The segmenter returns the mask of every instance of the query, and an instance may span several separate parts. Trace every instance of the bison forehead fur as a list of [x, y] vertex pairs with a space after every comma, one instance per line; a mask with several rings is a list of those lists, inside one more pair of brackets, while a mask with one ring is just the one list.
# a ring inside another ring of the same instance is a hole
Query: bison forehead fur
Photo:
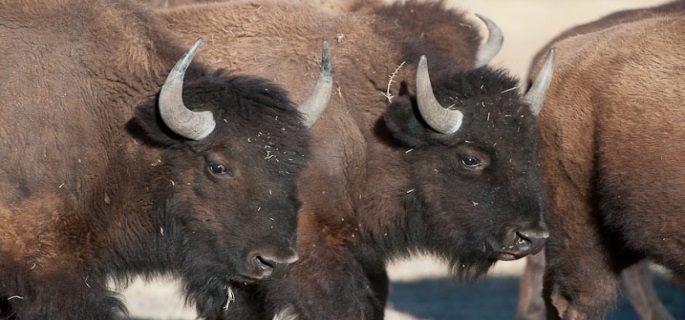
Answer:
[[[529, 146], [537, 148], [537, 140], [533, 134], [537, 129], [537, 119], [530, 110], [529, 106], [522, 102], [518, 90], [518, 79], [508, 76], [504, 70], [495, 70], [488, 68], [479, 68], [473, 70], [448, 73], [442, 72], [433, 77], [434, 92], [439, 102], [447, 108], [461, 111], [464, 115], [463, 125], [456, 133], [449, 135], [441, 134], [432, 130], [424, 122], [416, 107], [415, 101], [412, 101], [412, 114], [395, 123], [406, 127], [393, 130], [394, 134], [411, 133], [407, 137], [397, 136], [405, 145], [418, 147], [424, 144], [442, 144], [453, 147], [456, 142], [470, 141], [479, 143], [491, 150], [498, 148], [498, 142], [511, 141], [517, 141], [518, 146], [525, 148]], [[398, 108], [391, 104], [388, 113]], [[386, 122], [392, 122], [392, 118], [386, 114]], [[417, 140], [410, 140], [411, 135], [422, 138]], [[508, 144], [499, 147], [506, 148]], [[514, 151], [509, 151], [514, 157]]]

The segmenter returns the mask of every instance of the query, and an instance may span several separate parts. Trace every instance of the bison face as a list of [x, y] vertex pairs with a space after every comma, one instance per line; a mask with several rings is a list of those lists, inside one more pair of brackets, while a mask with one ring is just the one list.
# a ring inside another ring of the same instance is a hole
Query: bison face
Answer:
[[389, 106], [384, 117], [385, 124], [394, 141], [410, 151], [403, 155], [409, 168], [409, 192], [406, 196], [406, 205], [409, 209], [410, 219], [417, 219], [410, 234], [419, 234], [414, 244], [421, 249], [441, 255], [450, 261], [453, 270], [460, 278], [481, 275], [497, 260], [512, 260], [540, 251], [548, 234], [543, 217], [543, 195], [538, 159], [538, 138], [537, 117], [516, 91], [517, 81], [499, 72], [484, 67], [464, 73], [443, 74], [437, 77], [434, 99], [440, 105], [456, 111], [457, 127], [446, 125], [452, 133], [437, 132], [429, 123], [421, 107], [420, 92], [415, 100], [404, 89]]
[[303, 168], [308, 155], [309, 132], [296, 109], [288, 100], [282, 89], [260, 79], [215, 74], [187, 84], [183, 90], [183, 100], [188, 109], [195, 111], [210, 111], [215, 121], [215, 128], [206, 138], [193, 141], [177, 135], [164, 125], [156, 106], [156, 101], [151, 101], [138, 107], [130, 128], [143, 141], [156, 147], [160, 156], [149, 168], [157, 181], [152, 185], [156, 209], [155, 221], [159, 235], [161, 255], [170, 255], [174, 271], [180, 270], [187, 283], [186, 288], [204, 298], [221, 291], [225, 300], [228, 282], [253, 282], [276, 274], [283, 275], [298, 256], [295, 249], [298, 202], [295, 182]]

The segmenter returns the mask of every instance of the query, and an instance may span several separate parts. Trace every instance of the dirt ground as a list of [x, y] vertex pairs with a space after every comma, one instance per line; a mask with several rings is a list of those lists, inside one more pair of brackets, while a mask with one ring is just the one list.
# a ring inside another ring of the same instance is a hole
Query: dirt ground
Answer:
[[[447, 278], [443, 264], [427, 257], [417, 257], [415, 259], [394, 264], [390, 269], [393, 286], [386, 319], [395, 320], [424, 319], [514, 319], [518, 289], [518, 278], [524, 261], [499, 263], [486, 278], [473, 284], [461, 284]], [[455, 1], [446, 1], [452, 6], [464, 9], [470, 12], [484, 14], [497, 23], [504, 32], [505, 40], [501, 53], [493, 61], [494, 65], [508, 68], [515, 74], [525, 78], [532, 55], [552, 38], [563, 30], [575, 25], [593, 20], [609, 13], [628, 8], [647, 7], [666, 2], [662, 0], [466, 0]], [[183, 309], [183, 302], [177, 294], [178, 288], [176, 283], [165, 281], [150, 283], [136, 282], [123, 292], [131, 317], [138, 319], [196, 319], [193, 310]], [[661, 297], [676, 319], [685, 319], [685, 290], [677, 288], [667, 277], [657, 274], [655, 284]], [[618, 310], [610, 315], [609, 319], [638, 319], [631, 308], [623, 300]]]

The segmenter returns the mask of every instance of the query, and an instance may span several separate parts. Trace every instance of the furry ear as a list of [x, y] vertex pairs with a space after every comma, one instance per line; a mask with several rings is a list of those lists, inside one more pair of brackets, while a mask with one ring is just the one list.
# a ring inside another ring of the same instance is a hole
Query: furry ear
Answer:
[[126, 124], [126, 129], [128, 133], [146, 143], [154, 146], [167, 147], [172, 145], [184, 139], [168, 128], [164, 123], [158, 110], [156, 97], [141, 104], [135, 108], [133, 116]]
[[416, 147], [428, 144], [428, 135], [427, 128], [421, 119], [415, 99], [410, 96], [405, 84], [403, 83], [400, 90], [399, 96], [395, 97], [392, 102], [387, 107], [383, 117], [386, 126], [394, 138], [398, 139], [401, 143], [409, 147]]

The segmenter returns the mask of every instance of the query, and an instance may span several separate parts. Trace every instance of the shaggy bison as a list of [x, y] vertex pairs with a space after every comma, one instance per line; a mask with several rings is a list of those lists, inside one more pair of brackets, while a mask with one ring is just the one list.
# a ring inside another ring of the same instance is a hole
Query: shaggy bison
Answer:
[[[540, 250], [548, 234], [543, 217], [544, 204], [539, 173], [537, 116], [552, 70], [524, 96], [518, 92], [518, 81], [503, 70], [482, 66], [497, 50], [498, 33], [479, 51], [478, 25], [457, 10], [446, 10], [440, 3], [409, 2], [379, 9], [375, 14], [345, 13], [330, 14], [311, 6], [270, 2], [235, 2], [182, 7], [158, 11], [172, 33], [202, 35], [217, 45], [200, 53], [197, 58], [210, 65], [226, 67], [249, 74], [258, 74], [283, 84], [296, 98], [304, 95], [307, 89], [301, 85], [312, 81], [314, 65], [311, 42], [330, 39], [336, 71], [333, 98], [313, 130], [312, 157], [299, 181], [301, 206], [298, 225], [298, 260], [286, 277], [256, 286], [234, 285], [236, 300], [224, 314], [235, 319], [286, 317], [305, 319], [382, 319], [387, 290], [386, 263], [419, 252], [433, 253], [447, 260], [455, 277], [468, 280], [483, 274], [498, 260], [512, 260]], [[293, 63], [304, 58], [312, 62], [309, 67]]]
[[[302, 106], [308, 115], [302, 116], [282, 88], [262, 78], [218, 72], [190, 62], [201, 43], [197, 41], [184, 56], [175, 38], [159, 27], [165, 23], [136, 4], [119, 1], [5, 1], [0, 4], [0, 51], [2, 67], [0, 129], [0, 261], [0, 319], [111, 319], [125, 307], [106, 287], [107, 278], [125, 282], [132, 275], [150, 276], [167, 273], [183, 278], [189, 301], [195, 301], [201, 314], [208, 318], [227, 301], [227, 286], [234, 281], [251, 283], [274, 276], [282, 276], [298, 257], [296, 248], [297, 180], [309, 157], [310, 128], [326, 101], [307, 99]], [[329, 64], [325, 64], [324, 77], [315, 91], [325, 98], [325, 87], [331, 82]]]
[[[619, 12], [592, 23], [569, 30], [550, 43], [558, 53], [555, 75], [540, 119], [541, 145], [541, 161], [548, 204], [548, 219], [552, 236], [545, 249], [546, 265], [543, 294], [549, 319], [600, 319], [615, 304], [619, 273], [643, 281], [646, 275], [639, 275], [644, 260], [651, 260], [671, 270], [677, 278], [685, 279], [685, 218], [681, 213], [685, 197], [684, 168], [682, 164], [685, 152], [685, 131], [679, 119], [685, 118], [685, 109], [681, 107], [685, 92], [681, 84], [685, 61], [680, 58], [685, 47], [682, 35], [685, 30], [684, 2], [675, 2], [654, 8]], [[648, 282], [626, 284], [649, 295], [641, 300], [656, 299]], [[668, 318], [662, 307], [657, 305], [652, 315]], [[539, 55], [534, 70], [541, 64]]]

